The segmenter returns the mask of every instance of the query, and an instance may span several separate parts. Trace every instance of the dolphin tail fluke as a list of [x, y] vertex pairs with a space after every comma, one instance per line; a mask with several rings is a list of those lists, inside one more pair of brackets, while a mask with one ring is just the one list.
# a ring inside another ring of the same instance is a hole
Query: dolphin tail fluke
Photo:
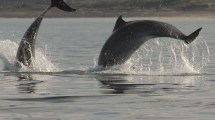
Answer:
[[200, 28], [198, 29], [188, 36], [185, 37], [184, 41], [187, 45], [188, 44], [195, 40], [197, 36], [198, 36], [200, 31], [201, 31], [202, 28]]
[[51, 5], [52, 7], [56, 7], [64, 11], [71, 12], [75, 11], [77, 10], [70, 7], [62, 0], [51, 0]]

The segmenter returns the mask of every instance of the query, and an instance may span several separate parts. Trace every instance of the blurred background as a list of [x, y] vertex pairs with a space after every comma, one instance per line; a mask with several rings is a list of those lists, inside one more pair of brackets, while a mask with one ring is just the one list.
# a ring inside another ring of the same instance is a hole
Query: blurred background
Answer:
[[[116, 17], [120, 15], [127, 17], [215, 17], [215, 0], [63, 0], [72, 7], [77, 9], [77, 12], [71, 13], [66, 13], [61, 11], [57, 9], [53, 9], [48, 13], [46, 17]], [[0, 0], [0, 17], [35, 17], [45, 9], [45, 8], [49, 6], [51, 0]], [[56, 12], [60, 13], [62, 14], [56, 14]]]

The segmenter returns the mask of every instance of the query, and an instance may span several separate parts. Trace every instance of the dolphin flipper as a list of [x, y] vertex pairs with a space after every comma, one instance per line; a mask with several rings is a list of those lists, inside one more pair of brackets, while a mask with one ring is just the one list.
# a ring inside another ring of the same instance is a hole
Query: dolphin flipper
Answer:
[[18, 67], [20, 67], [19, 63], [23, 63], [23, 65], [28, 66], [32, 65], [32, 59], [35, 58], [35, 46], [36, 38], [39, 28], [44, 16], [47, 12], [47, 11], [53, 7], [56, 7], [64, 11], [71, 12], [75, 11], [77, 10], [70, 7], [62, 0], [51, 0], [51, 2], [50, 6], [45, 9], [34, 21], [27, 30], [22, 39], [19, 46], [16, 57], [17, 60], [16, 65]]

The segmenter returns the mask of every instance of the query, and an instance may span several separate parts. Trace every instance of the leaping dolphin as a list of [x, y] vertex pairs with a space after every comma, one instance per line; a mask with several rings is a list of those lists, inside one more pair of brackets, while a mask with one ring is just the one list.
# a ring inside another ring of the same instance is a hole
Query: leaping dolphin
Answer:
[[179, 30], [177, 28], [170, 24], [158, 21], [148, 20], [141, 20], [131, 21], [127, 22], [122, 19], [122, 15], [121, 17], [120, 15], [116, 22], [113, 32], [111, 35], [104, 44], [99, 56], [98, 65], [101, 66], [106, 67], [110, 67], [114, 65], [120, 65], [125, 63], [137, 49], [143, 45], [146, 41], [153, 38], [162, 37], [168, 37], [182, 40], [187, 44], [188, 44], [195, 40], [202, 28], [197, 29], [197, 30], [188, 36], [184, 34]]
[[64, 11], [71, 12], [75, 11], [77, 10], [70, 7], [62, 0], [51, 0], [51, 2], [50, 6], [45, 9], [34, 21], [30, 26], [24, 35], [19, 45], [19, 46], [16, 57], [17, 61], [16, 60], [16, 65], [17, 67], [21, 67], [20, 64], [21, 63], [26, 66], [30, 66], [34, 63], [32, 63], [32, 59], [35, 58], [35, 47], [36, 37], [41, 23], [43, 19], [43, 18], [47, 12], [47, 11], [53, 7], [56, 7]]

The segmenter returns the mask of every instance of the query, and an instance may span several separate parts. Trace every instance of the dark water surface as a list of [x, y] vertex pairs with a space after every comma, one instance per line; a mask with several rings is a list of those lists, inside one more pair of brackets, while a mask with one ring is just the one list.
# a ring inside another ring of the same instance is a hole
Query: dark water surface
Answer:
[[[98, 56], [103, 44], [112, 32], [116, 18], [82, 18], [52, 19], [48, 18], [44, 19], [37, 37], [35, 67], [34, 69], [24, 68], [18, 72], [13, 65], [18, 45], [23, 35], [33, 19], [8, 19], [0, 18], [0, 70], [1, 68], [0, 77], [0, 113], [1, 119], [46, 119], [60, 119], [64, 120], [79, 119], [141, 119], [197, 119], [201, 120], [214, 119], [215, 113], [215, 63], [214, 42], [215, 18], [125, 18], [125, 20], [146, 19], [152, 19], [166, 22], [172, 24], [188, 35], [198, 28], [203, 27], [200, 35], [191, 45], [186, 45], [181, 41], [168, 38], [154, 39], [149, 41], [135, 53], [127, 63], [110, 69], [99, 67], [97, 66]], [[135, 63], [136, 66], [134, 70], [129, 68]]]

